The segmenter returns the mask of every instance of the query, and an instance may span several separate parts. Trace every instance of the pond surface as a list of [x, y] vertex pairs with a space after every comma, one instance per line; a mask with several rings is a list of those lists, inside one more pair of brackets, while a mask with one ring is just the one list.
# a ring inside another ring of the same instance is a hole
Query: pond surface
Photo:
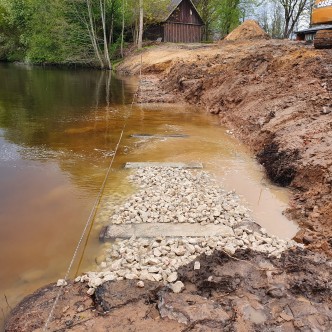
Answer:
[[[296, 232], [297, 226], [282, 215], [288, 200], [288, 191], [273, 186], [267, 181], [261, 168], [243, 145], [226, 133], [226, 129], [219, 126], [217, 117], [203, 113], [193, 107], [146, 105], [130, 107], [137, 83], [135, 79], [121, 79], [100, 71], [78, 71], [32, 68], [16, 65], [0, 65], [0, 286], [0, 305], [2, 318], [19, 300], [39, 287], [64, 276], [82, 231], [91, 211], [123, 128], [126, 122], [125, 131], [110, 174], [100, 209], [78, 272], [93, 268], [95, 258], [99, 251], [98, 232], [108, 218], [103, 213], [102, 205], [107, 203], [107, 197], [116, 193], [124, 197], [133, 190], [125, 180], [126, 171], [122, 167], [125, 162], [136, 161], [202, 162], [207, 170], [213, 173], [226, 189], [236, 191], [253, 211], [254, 218], [270, 232], [284, 238], [291, 238]], [[181, 138], [130, 137], [134, 134], [153, 134], [164, 135], [183, 134], [188, 136]], [[75, 262], [73, 273], [79, 268]]]

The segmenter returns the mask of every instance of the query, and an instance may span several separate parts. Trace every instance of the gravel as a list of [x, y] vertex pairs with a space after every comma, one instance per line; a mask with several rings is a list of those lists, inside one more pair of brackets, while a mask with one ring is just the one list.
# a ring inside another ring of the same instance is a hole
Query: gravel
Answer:
[[[250, 216], [250, 211], [241, 204], [238, 196], [233, 192], [227, 192], [223, 190], [212, 176], [204, 171], [152, 167], [138, 169], [128, 179], [140, 189], [122, 204], [116, 207], [109, 219], [109, 223], [113, 224], [134, 223], [178, 223], [189, 222], [204, 225], [209, 223], [220, 224], [231, 227], [234, 231], [234, 235], [199, 237], [182, 237], [178, 238], [160, 237], [146, 239], [133, 236], [129, 239], [116, 239], [109, 248], [105, 250], [97, 261], [96, 271], [87, 273], [75, 279], [76, 282], [88, 282], [90, 295], [93, 290], [104, 282], [127, 279], [147, 280], [162, 282], [178, 292], [180, 288], [173, 286], [179, 284], [177, 269], [181, 266], [195, 261], [194, 268], [200, 270], [200, 263], [197, 258], [202, 254], [211, 255], [214, 250], [222, 250], [231, 256], [238, 249], [244, 249], [248, 248], [274, 256], [279, 257], [282, 252], [299, 244], [291, 240], [282, 240], [273, 235], [269, 235], [263, 228], [258, 227]], [[139, 287], [145, 284], [139, 283]]]

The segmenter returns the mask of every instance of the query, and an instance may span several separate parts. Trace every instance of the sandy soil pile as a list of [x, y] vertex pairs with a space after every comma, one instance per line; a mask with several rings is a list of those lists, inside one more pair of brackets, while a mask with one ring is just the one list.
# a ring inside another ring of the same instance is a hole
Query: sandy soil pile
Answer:
[[270, 38], [266, 32], [262, 29], [257, 21], [253, 20], [246, 20], [238, 27], [225, 37], [225, 40], [230, 41], [242, 40], [261, 39], [270, 39]]

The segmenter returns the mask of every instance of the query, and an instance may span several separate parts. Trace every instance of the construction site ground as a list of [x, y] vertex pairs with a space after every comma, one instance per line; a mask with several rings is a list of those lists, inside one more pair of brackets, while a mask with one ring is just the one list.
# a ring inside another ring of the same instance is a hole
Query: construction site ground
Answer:
[[179, 100], [201, 106], [202, 110], [219, 116], [220, 123], [228, 126], [234, 134], [249, 146], [259, 162], [265, 167], [268, 176], [275, 184], [292, 188], [292, 197], [286, 213], [288, 217], [297, 221], [301, 227], [296, 239], [311, 248], [321, 250], [332, 256], [332, 125], [332, 63], [332, 50], [315, 50], [312, 45], [307, 45], [302, 42], [279, 40], [253, 40], [249, 41], [225, 41], [210, 45], [160, 45], [129, 57], [117, 68], [120, 73], [139, 75], [141, 62], [143, 74], [139, 102], [174, 102]]

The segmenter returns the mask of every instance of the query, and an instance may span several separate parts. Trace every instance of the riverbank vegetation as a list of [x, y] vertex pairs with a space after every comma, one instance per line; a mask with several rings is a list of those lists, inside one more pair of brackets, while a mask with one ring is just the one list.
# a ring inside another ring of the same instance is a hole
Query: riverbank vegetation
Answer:
[[[144, 30], [148, 24], [156, 23], [156, 17], [160, 17], [160, 11], [167, 13], [171, 0], [52, 0], [0, 0], [0, 61], [18, 61], [39, 64], [65, 64], [91, 66], [110, 69], [112, 60], [123, 56], [126, 43], [135, 45], [134, 49], [141, 48], [144, 37]], [[256, 18], [273, 37], [289, 37], [290, 31], [289, 14], [289, 6], [294, 4], [295, 8], [292, 12], [302, 12], [294, 18], [298, 19], [308, 8], [303, 6], [311, 0], [301, 0], [301, 7], [295, 0], [291, 0], [286, 4], [281, 0], [270, 0], [261, 4], [258, 0], [193, 0], [205, 23], [204, 37], [205, 41], [222, 38], [230, 32], [244, 20], [248, 18]]]

